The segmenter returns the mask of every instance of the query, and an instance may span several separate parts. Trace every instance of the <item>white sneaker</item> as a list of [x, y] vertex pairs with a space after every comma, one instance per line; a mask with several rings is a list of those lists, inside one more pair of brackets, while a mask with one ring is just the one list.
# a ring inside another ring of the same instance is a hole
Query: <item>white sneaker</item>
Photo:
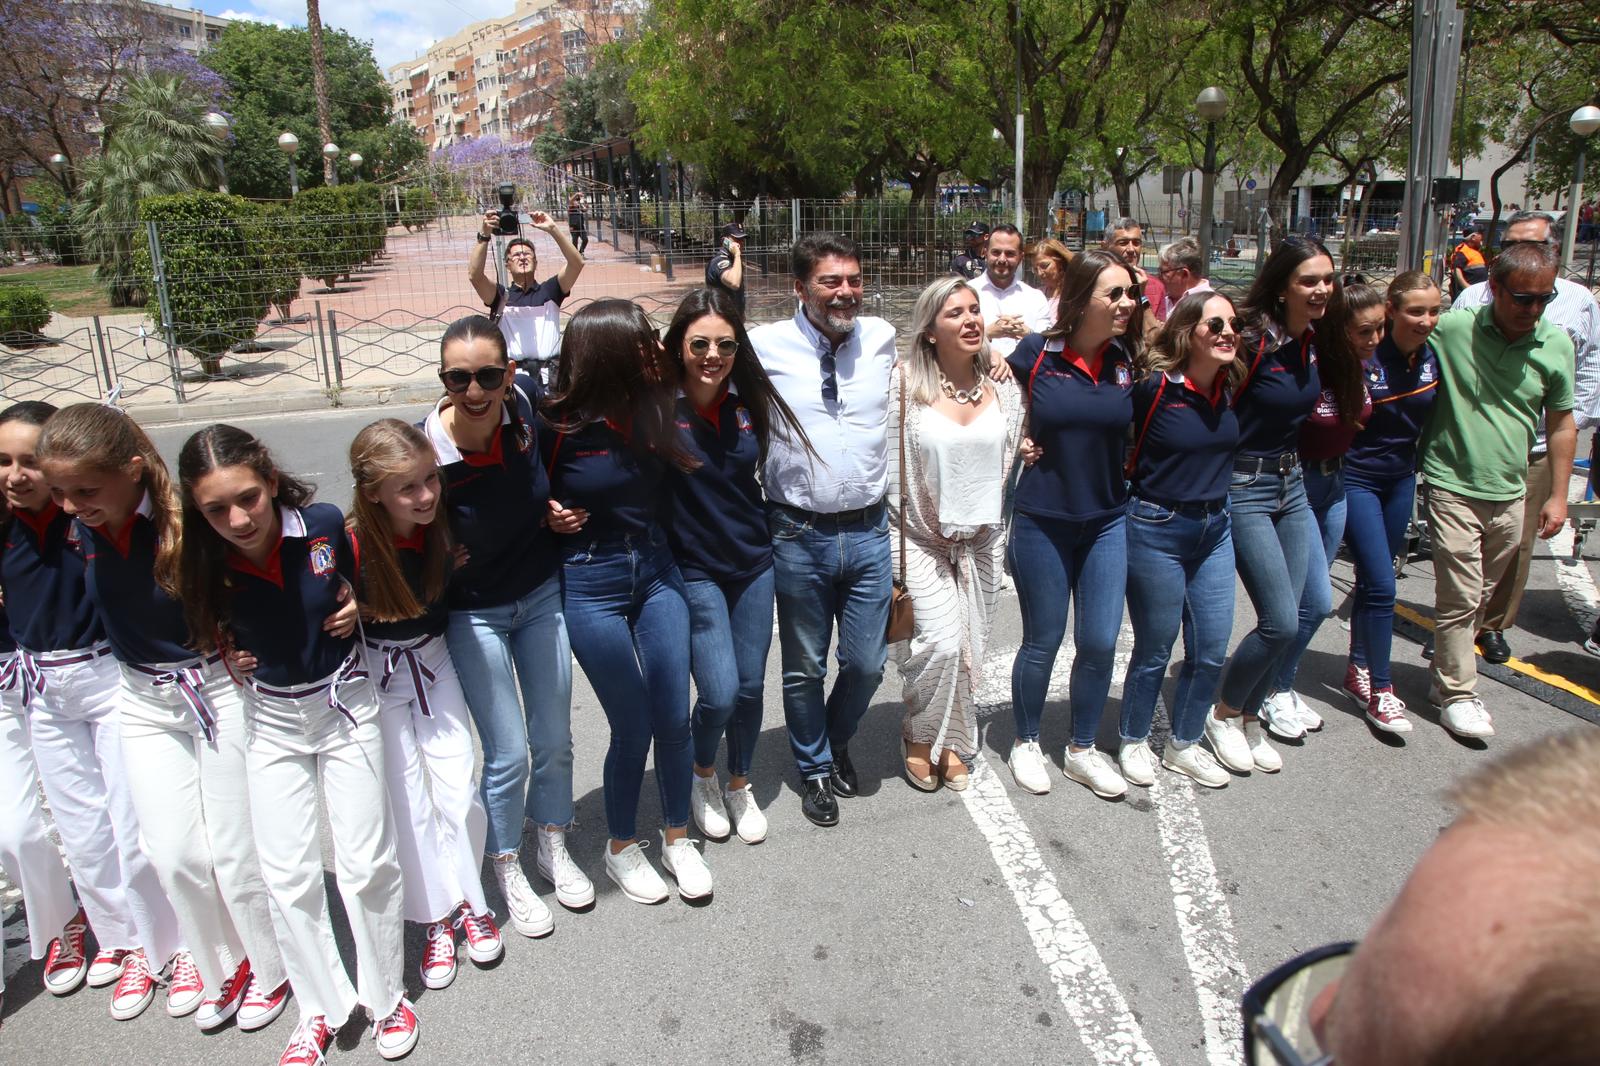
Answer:
[[662, 864], [677, 881], [680, 896], [687, 900], [698, 900], [711, 896], [713, 889], [712, 876], [704, 857], [689, 838], [685, 837], [675, 842], [667, 842], [663, 833]]
[[629, 899], [639, 903], [652, 904], [663, 902], [669, 894], [667, 885], [651, 865], [643, 852], [646, 842], [634, 842], [618, 853], [613, 853], [608, 843], [605, 849], [605, 868], [607, 874]]
[[1456, 700], [1444, 706], [1441, 715], [1441, 724], [1458, 737], [1480, 739], [1494, 736], [1496, 732], [1491, 719], [1481, 699], [1475, 696], [1464, 700]]
[[1064, 752], [1063, 769], [1068, 778], [1088, 787], [1098, 796], [1105, 798], [1118, 798], [1126, 793], [1127, 783], [1105, 755], [1093, 747], [1080, 752], [1073, 752], [1069, 746]]
[[768, 830], [768, 821], [758, 804], [751, 785], [747, 784], [739, 789], [727, 789], [724, 794], [725, 807], [735, 831], [741, 840], [748, 844], [757, 844], [765, 840]]
[[708, 778], [694, 774], [691, 795], [691, 810], [695, 823], [706, 837], [718, 840], [726, 839], [731, 831], [730, 821], [724, 805], [718, 774], [714, 771]]
[[1292, 703], [1295, 716], [1307, 733], [1319, 731], [1324, 727], [1325, 723], [1323, 719], [1298, 693], [1291, 690], [1288, 694]]
[[1205, 787], [1214, 788], [1224, 788], [1230, 781], [1230, 774], [1218, 764], [1214, 757], [1197, 742], [1180, 747], [1170, 739], [1165, 747], [1161, 760], [1162, 765], [1169, 770], [1186, 776]]
[[1024, 741], [1015, 744], [1008, 759], [1008, 765], [1018, 786], [1028, 792], [1040, 795], [1050, 792], [1050, 780], [1044, 755], [1037, 741]]
[[516, 853], [494, 858], [493, 865], [498, 884], [513, 925], [520, 934], [532, 938], [541, 937], [553, 932], [553, 918], [547, 906], [532, 888], [522, 870]]
[[1232, 771], [1241, 773], [1253, 771], [1255, 764], [1248, 742], [1241, 727], [1241, 718], [1217, 719], [1214, 707], [1206, 716], [1204, 727], [1204, 736], [1221, 765]]
[[594, 903], [595, 895], [593, 883], [572, 858], [566, 844], [566, 832], [562, 830], [550, 830], [540, 827], [535, 830], [536, 848], [535, 868], [542, 878], [553, 885], [559, 903], [569, 909], [583, 909]]
[[1259, 712], [1261, 722], [1275, 735], [1287, 740], [1297, 740], [1304, 737], [1306, 730], [1297, 715], [1292, 691], [1281, 691], [1273, 693], [1263, 700]]
[[1123, 741], [1118, 753], [1118, 764], [1122, 774], [1127, 783], [1142, 787], [1148, 787], [1154, 784], [1154, 770], [1155, 760], [1147, 739], [1139, 741]]
[[1266, 731], [1262, 729], [1260, 722], [1245, 720], [1243, 727], [1243, 734], [1247, 742], [1254, 769], [1267, 773], [1276, 773], [1282, 769], [1283, 765], [1281, 756], [1269, 743]]

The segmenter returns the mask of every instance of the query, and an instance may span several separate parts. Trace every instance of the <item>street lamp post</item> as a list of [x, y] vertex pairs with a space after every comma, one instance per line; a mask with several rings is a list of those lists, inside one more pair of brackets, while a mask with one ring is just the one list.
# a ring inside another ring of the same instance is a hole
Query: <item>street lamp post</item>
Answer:
[[1211, 259], [1212, 229], [1216, 171], [1216, 124], [1226, 113], [1230, 101], [1222, 89], [1212, 86], [1201, 91], [1195, 102], [1196, 113], [1206, 122], [1206, 135], [1202, 171], [1202, 187], [1200, 213], [1199, 251], [1204, 270], [1209, 271]]
[[338, 185], [338, 179], [336, 161], [340, 151], [339, 146], [332, 141], [323, 144], [322, 153], [325, 159], [335, 164], [328, 169], [331, 176], [331, 185]]
[[351, 152], [347, 158], [353, 169], [354, 180], [358, 183], [360, 182], [360, 169], [364, 161], [363, 156], [357, 152]]
[[[216, 111], [212, 111], [205, 114], [204, 121], [218, 141], [226, 144], [229, 134], [229, 123], [227, 117]], [[218, 191], [225, 194], [229, 192], [225, 164], [221, 156], [218, 160], [219, 180]]]
[[291, 132], [286, 131], [277, 138], [277, 145], [280, 151], [286, 155], [288, 161], [291, 192], [291, 198], [299, 194], [298, 178], [295, 158], [299, 145], [299, 138]]
[[1578, 211], [1581, 205], [1585, 172], [1585, 151], [1587, 138], [1600, 129], [1600, 107], [1586, 105], [1573, 112], [1569, 120], [1569, 127], [1580, 138], [1572, 183], [1569, 190], [1567, 216], [1561, 246], [1561, 266], [1564, 271], [1569, 268], [1573, 254], [1578, 224]]

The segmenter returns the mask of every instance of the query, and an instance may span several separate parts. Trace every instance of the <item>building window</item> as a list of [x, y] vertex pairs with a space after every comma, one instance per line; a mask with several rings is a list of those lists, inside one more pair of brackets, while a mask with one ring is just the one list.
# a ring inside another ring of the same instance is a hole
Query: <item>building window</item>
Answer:
[[186, 24], [182, 24], [178, 27], [181, 36], [185, 38], [192, 38], [192, 27]]
[[587, 42], [586, 32], [582, 29], [563, 31], [561, 36], [563, 51], [573, 51], [583, 48]]
[[611, 35], [613, 39], [619, 41], [623, 39], [625, 31], [623, 26], [618, 25], [611, 28]]

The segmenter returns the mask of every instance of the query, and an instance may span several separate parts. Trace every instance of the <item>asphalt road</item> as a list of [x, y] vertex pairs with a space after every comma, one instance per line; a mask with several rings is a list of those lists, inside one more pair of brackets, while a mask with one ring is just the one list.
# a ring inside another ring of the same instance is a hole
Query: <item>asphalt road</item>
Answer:
[[[1213, 793], [1160, 770], [1157, 786], [1108, 803], [1058, 774], [1049, 796], [1021, 793], [1003, 764], [1015, 733], [1009, 709], [1009, 667], [1021, 633], [1016, 598], [1004, 595], [981, 682], [983, 757], [969, 792], [922, 795], [897, 778], [899, 683], [891, 665], [852, 750], [865, 794], [843, 802], [842, 825], [825, 831], [803, 820], [782, 725], [777, 648], [768, 662], [767, 721], [752, 778], [772, 825], [766, 844], [707, 843], [717, 894], [708, 906], [631, 904], [603, 876], [604, 824], [599, 781], [608, 731], [592, 691], [577, 670], [573, 711], [579, 822], [574, 851], [600, 892], [590, 913], [558, 913], [554, 936], [531, 942], [508, 930], [504, 961], [484, 971], [465, 960], [451, 989], [424, 993], [414, 972], [421, 932], [408, 927], [408, 984], [424, 1028], [413, 1063], [853, 1063], [881, 1061], [1218, 1064], [1237, 1062], [1237, 997], [1247, 982], [1302, 949], [1361, 935], [1449, 816], [1441, 790], [1494, 754], [1552, 731], [1592, 727], [1518, 690], [1483, 682], [1499, 735], [1485, 745], [1455, 741], [1425, 706], [1425, 663], [1415, 642], [1396, 642], [1396, 683], [1418, 726], [1405, 740], [1380, 739], [1338, 693], [1347, 635], [1336, 619], [1324, 624], [1303, 665], [1300, 690], [1329, 721], [1324, 732], [1284, 749], [1283, 773], [1242, 777]], [[106, 991], [84, 989], [60, 1001], [43, 993], [14, 918], [6, 927], [7, 995], [0, 1058], [8, 1066], [71, 1063], [273, 1063], [290, 1033], [295, 1007], [263, 1033], [206, 1035], [155, 1008], [128, 1024], [108, 1019]], [[356, 428], [379, 414], [420, 417], [413, 408], [239, 420], [272, 444], [285, 468], [314, 477], [329, 502], [348, 503], [345, 449]], [[1548, 643], [1580, 633], [1567, 605], [1594, 590], [1565, 595], [1575, 578], [1540, 558], [1523, 624]], [[1070, 644], [1058, 659], [1042, 740], [1057, 765], [1069, 731], [1065, 693]], [[352, 1023], [341, 1035], [332, 1061], [379, 1063], [367, 1030]], [[1121, 665], [1099, 739], [1114, 752]], [[661, 816], [647, 782], [640, 831], [654, 837]], [[156, 432], [169, 457], [192, 426]], [[1247, 599], [1240, 595], [1235, 636], [1253, 623]], [[1429, 600], [1416, 576], [1402, 583], [1401, 596]]]

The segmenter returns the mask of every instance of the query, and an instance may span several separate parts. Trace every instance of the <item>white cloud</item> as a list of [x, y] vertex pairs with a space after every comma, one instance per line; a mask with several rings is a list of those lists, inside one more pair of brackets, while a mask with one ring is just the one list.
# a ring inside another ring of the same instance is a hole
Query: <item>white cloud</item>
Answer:
[[[456, 32], [472, 22], [508, 14], [516, 7], [516, 0], [323, 0], [320, 9], [324, 26], [341, 29], [370, 43], [381, 69], [405, 61], [422, 53], [433, 42]], [[304, 26], [306, 13], [305, 0], [228, 0], [232, 6], [222, 11], [219, 0], [202, 0], [203, 7], [225, 17], [252, 19], [284, 26]]]
[[281, 19], [262, 15], [254, 12], [242, 12], [231, 8], [216, 13], [219, 17], [228, 19], [263, 23], [274, 25], [281, 29], [288, 29], [290, 24]]

